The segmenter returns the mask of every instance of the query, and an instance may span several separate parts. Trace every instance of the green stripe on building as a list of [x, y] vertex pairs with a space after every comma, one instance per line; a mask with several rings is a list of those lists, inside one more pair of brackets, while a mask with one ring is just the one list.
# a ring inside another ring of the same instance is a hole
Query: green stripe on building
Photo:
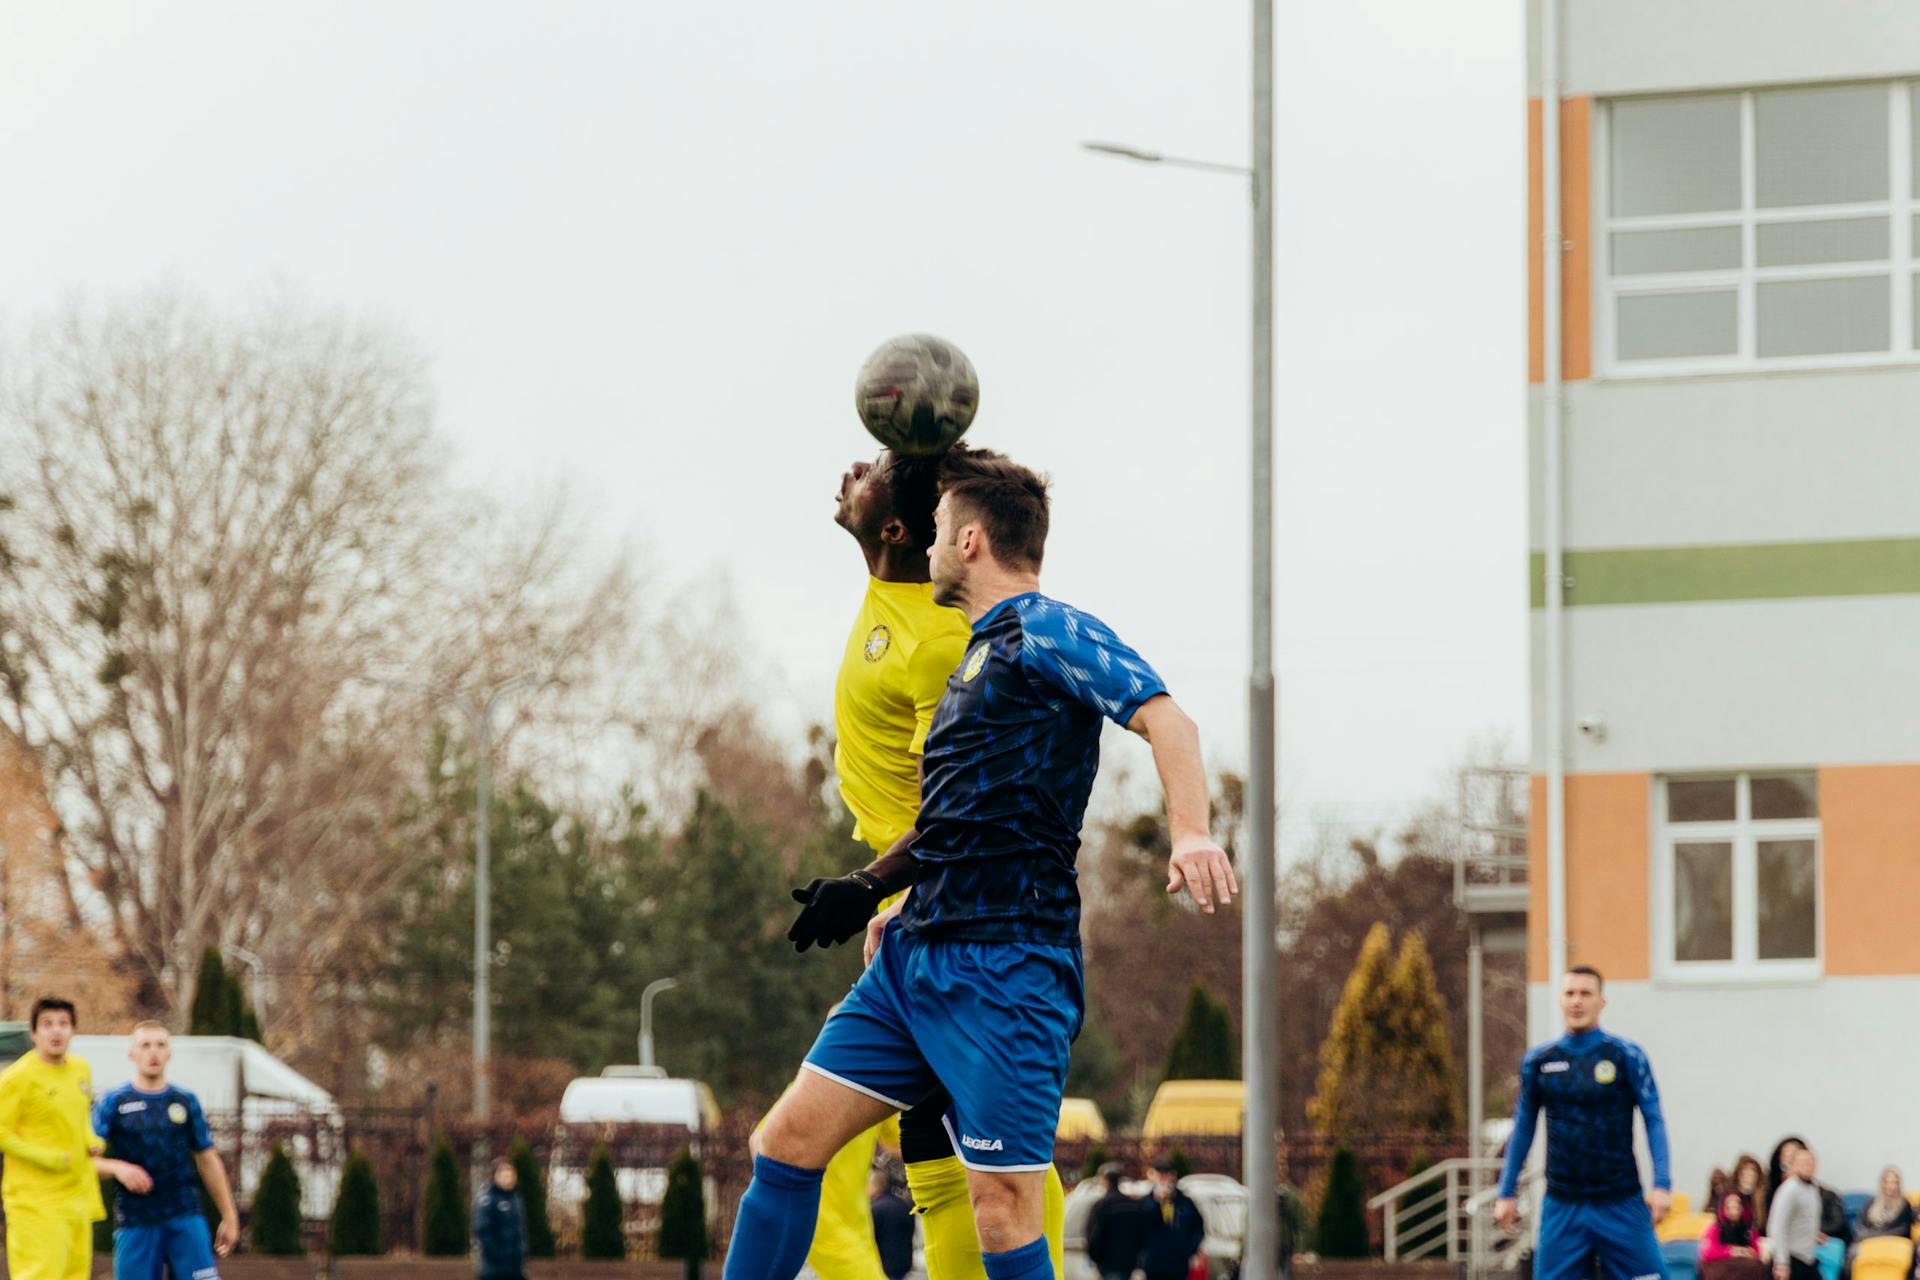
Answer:
[[[1569, 551], [1564, 556], [1566, 577], [1565, 601], [1568, 606], [1587, 606], [1914, 594], [1920, 594], [1920, 537], [1836, 541], [1714, 545]], [[1546, 604], [1544, 554], [1531, 555], [1531, 606], [1541, 609]]]

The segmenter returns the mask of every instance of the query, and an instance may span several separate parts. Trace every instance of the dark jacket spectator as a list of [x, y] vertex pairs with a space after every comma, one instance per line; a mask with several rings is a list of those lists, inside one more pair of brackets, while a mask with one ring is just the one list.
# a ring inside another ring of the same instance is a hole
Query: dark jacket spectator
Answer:
[[483, 1280], [520, 1280], [524, 1273], [527, 1232], [524, 1204], [516, 1189], [517, 1178], [512, 1164], [502, 1161], [495, 1168], [493, 1181], [475, 1201], [473, 1217], [476, 1275]]
[[1105, 1175], [1107, 1193], [1093, 1206], [1088, 1219], [1086, 1248], [1088, 1260], [1105, 1280], [1116, 1277], [1126, 1280], [1138, 1266], [1146, 1241], [1148, 1205], [1120, 1190], [1121, 1174], [1114, 1172]]
[[1185, 1280], [1191, 1260], [1200, 1247], [1205, 1235], [1204, 1220], [1194, 1202], [1177, 1188], [1175, 1175], [1170, 1168], [1156, 1169], [1156, 1186], [1154, 1192], [1144, 1203], [1147, 1232], [1140, 1265], [1150, 1280]]
[[870, 1198], [875, 1240], [883, 1270], [890, 1280], [898, 1280], [912, 1271], [913, 1264], [914, 1227], [910, 1205], [894, 1191], [890, 1177], [883, 1170], [876, 1170], [870, 1181]]
[[1888, 1167], [1881, 1175], [1879, 1194], [1862, 1209], [1855, 1225], [1854, 1238], [1856, 1242], [1879, 1236], [1910, 1237], [1915, 1223], [1915, 1213], [1905, 1196], [1900, 1173], [1896, 1168]]

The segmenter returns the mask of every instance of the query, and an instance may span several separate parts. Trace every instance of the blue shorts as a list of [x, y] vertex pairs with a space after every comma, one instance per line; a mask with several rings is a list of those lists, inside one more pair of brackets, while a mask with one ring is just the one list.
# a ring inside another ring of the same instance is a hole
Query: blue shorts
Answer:
[[207, 1220], [197, 1214], [150, 1224], [118, 1227], [114, 1233], [114, 1280], [161, 1280], [164, 1268], [173, 1280], [216, 1280], [219, 1276]]
[[1605, 1202], [1562, 1201], [1548, 1194], [1542, 1208], [1533, 1274], [1535, 1280], [1587, 1280], [1596, 1261], [1603, 1280], [1668, 1280], [1668, 1272], [1656, 1234], [1649, 1206], [1638, 1195]]
[[918, 938], [891, 922], [872, 963], [830, 1017], [804, 1062], [807, 1069], [906, 1111], [943, 1084], [953, 1100], [945, 1121], [957, 1155], [968, 1167], [998, 1171], [1040, 1171], [1050, 1167], [1071, 1046], [1083, 1023], [1084, 1005], [1082, 954], [1077, 947]]

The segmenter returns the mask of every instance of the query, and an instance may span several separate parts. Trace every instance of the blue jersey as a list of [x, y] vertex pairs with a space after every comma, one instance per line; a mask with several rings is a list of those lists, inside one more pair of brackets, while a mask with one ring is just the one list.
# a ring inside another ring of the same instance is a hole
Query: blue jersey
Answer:
[[1547, 1189], [1550, 1196], [1563, 1201], [1596, 1202], [1638, 1196], [1643, 1192], [1634, 1144], [1633, 1114], [1637, 1108], [1643, 1116], [1654, 1166], [1654, 1184], [1663, 1189], [1671, 1186], [1667, 1135], [1655, 1080], [1647, 1056], [1638, 1045], [1595, 1029], [1569, 1035], [1531, 1049], [1522, 1062], [1515, 1120], [1499, 1194], [1512, 1197], [1543, 1109], [1547, 1120]]
[[902, 926], [917, 935], [1078, 946], [1080, 905], [1075, 866], [1082, 822], [1097, 769], [1103, 717], [1124, 726], [1144, 702], [1166, 690], [1157, 673], [1098, 620], [1037, 592], [1003, 600], [973, 625], [970, 643], [933, 716], [923, 761], [924, 779], [913, 854], [920, 864], [918, 880], [902, 911]]
[[92, 1127], [106, 1142], [108, 1156], [137, 1165], [151, 1176], [154, 1185], [149, 1193], [140, 1196], [122, 1188], [115, 1198], [115, 1222], [122, 1227], [144, 1226], [201, 1214], [195, 1154], [213, 1145], [201, 1105], [194, 1093], [171, 1085], [156, 1093], [142, 1092], [129, 1082], [96, 1101]]

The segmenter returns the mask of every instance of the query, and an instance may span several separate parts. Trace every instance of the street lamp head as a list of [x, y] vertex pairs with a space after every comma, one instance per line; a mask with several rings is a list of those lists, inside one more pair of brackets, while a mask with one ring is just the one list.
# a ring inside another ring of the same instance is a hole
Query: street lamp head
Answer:
[[1165, 157], [1160, 153], [1120, 144], [1094, 141], [1083, 141], [1081, 145], [1087, 151], [1110, 155], [1145, 163], [1160, 163]]

